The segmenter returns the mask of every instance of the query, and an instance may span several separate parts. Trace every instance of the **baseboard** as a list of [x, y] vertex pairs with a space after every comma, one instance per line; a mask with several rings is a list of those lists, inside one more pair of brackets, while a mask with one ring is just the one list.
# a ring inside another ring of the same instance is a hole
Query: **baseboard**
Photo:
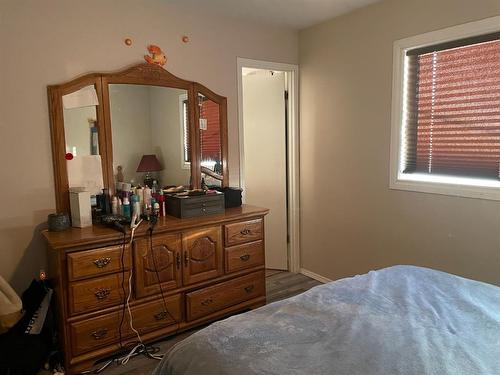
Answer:
[[327, 283], [332, 281], [332, 280], [320, 275], [306, 269], [302, 268], [300, 269], [300, 273], [306, 276], [321, 282], [323, 283]]

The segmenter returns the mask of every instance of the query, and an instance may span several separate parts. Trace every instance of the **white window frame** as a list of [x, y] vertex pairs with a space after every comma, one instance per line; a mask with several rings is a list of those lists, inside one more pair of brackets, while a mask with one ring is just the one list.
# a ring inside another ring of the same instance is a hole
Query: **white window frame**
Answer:
[[495, 200], [500, 200], [500, 181], [464, 177], [444, 176], [438, 176], [414, 173], [403, 174], [402, 156], [403, 140], [403, 122], [404, 118], [403, 97], [405, 85], [405, 63], [407, 59], [406, 54], [408, 50], [479, 35], [491, 33], [500, 31], [500, 16], [489, 18], [419, 35], [395, 41], [393, 48], [393, 76], [392, 99], [391, 141], [390, 160], [390, 189], [405, 190], [410, 191]]
[[179, 107], [180, 121], [180, 125], [181, 133], [180, 131], [181, 157], [181, 168], [184, 169], [189, 169], [191, 168], [191, 164], [190, 162], [186, 162], [184, 158], [184, 134], [185, 128], [184, 130], [185, 122], [184, 122], [186, 119], [186, 125], [189, 126], [189, 120], [184, 118], [184, 101], [188, 100], [188, 95], [186, 94], [188, 93], [179, 95]]

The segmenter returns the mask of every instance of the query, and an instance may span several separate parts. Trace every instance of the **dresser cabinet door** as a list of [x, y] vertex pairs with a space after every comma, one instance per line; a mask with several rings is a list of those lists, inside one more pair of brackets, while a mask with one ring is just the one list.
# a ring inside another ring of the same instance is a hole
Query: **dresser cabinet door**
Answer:
[[223, 274], [223, 253], [221, 227], [206, 228], [208, 229], [196, 230], [183, 233], [183, 279], [184, 285], [188, 285], [207, 280], [217, 277]]
[[163, 292], [180, 288], [182, 279], [181, 272], [182, 261], [181, 256], [181, 238], [180, 234], [169, 234], [165, 235], [160, 234], [153, 235], [152, 246], [151, 245], [149, 236], [134, 242], [134, 254], [135, 282], [135, 290], [137, 298], [160, 293], [159, 283], [160, 281]]

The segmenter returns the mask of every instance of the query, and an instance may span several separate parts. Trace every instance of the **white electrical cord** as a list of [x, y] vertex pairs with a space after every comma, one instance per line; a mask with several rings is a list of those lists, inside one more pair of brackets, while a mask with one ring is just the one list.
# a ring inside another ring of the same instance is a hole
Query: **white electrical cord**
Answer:
[[[126, 301], [126, 306], [128, 311], [129, 319], [129, 323], [130, 327], [136, 335], [141, 345], [142, 343], [143, 346], [143, 343], [139, 333], [134, 327], [133, 324], [133, 319], [130, 307], [130, 301], [132, 290], [133, 267], [131, 267], [128, 282], [128, 288], [129, 286], [128, 295]], [[130, 240], [129, 247], [133, 246], [132, 245], [135, 232], [136, 228], [140, 225], [143, 220], [141, 219], [137, 224], [132, 227]], [[128, 356], [125, 363], [128, 362], [129, 357]], [[135, 347], [131, 352], [132, 354], [135, 350]]]
[[[129, 325], [132, 330], [136, 335], [139, 342], [126, 356], [121, 359], [120, 363], [123, 365], [127, 364], [130, 358], [146, 350], [146, 348], [139, 333], [133, 325], [133, 319], [131, 310], [130, 305], [130, 301], [132, 288], [133, 268], [131, 268], [129, 277], [128, 281], [128, 285], [129, 289], [128, 294], [126, 301], [126, 305], [129, 317]], [[143, 220], [141, 219], [137, 224], [132, 227], [131, 236], [129, 246], [132, 246], [132, 244], [136, 228], [140, 225]], [[163, 359], [163, 355], [149, 354], [150, 357], [159, 360]]]
[[[128, 281], [128, 285], [129, 289], [126, 301], [126, 305], [129, 317], [129, 323], [130, 327], [137, 337], [139, 342], [128, 354], [122, 357], [116, 359], [116, 362], [122, 365], [127, 364], [130, 358], [134, 357], [143, 353], [147, 353], [147, 349], [146, 348], [138, 331], [134, 328], [133, 323], [133, 319], [130, 306], [130, 301], [132, 288], [133, 266], [130, 270], [130, 275]], [[131, 235], [130, 239], [129, 246], [132, 246], [133, 238], [134, 240], [135, 231], [139, 226], [142, 223], [143, 219], [140, 219], [137, 223], [131, 225]], [[87, 371], [80, 373], [82, 374], [99, 373], [109, 366], [114, 360], [109, 360], [101, 367], [93, 371]], [[157, 360], [161, 360], [163, 358], [163, 354], [148, 353], [148, 358], [149, 357]]]

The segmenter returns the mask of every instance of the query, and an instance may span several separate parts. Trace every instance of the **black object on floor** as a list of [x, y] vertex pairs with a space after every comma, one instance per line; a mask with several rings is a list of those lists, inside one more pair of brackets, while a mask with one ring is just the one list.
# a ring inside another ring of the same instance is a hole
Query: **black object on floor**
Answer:
[[41, 332], [38, 334], [32, 334], [24, 333], [36, 318], [36, 313], [47, 292], [48, 286], [46, 282], [34, 280], [22, 296], [24, 315], [20, 321], [6, 333], [0, 335], [0, 375], [34, 375], [41, 369], [54, 345], [55, 323], [52, 309], [49, 307]]

